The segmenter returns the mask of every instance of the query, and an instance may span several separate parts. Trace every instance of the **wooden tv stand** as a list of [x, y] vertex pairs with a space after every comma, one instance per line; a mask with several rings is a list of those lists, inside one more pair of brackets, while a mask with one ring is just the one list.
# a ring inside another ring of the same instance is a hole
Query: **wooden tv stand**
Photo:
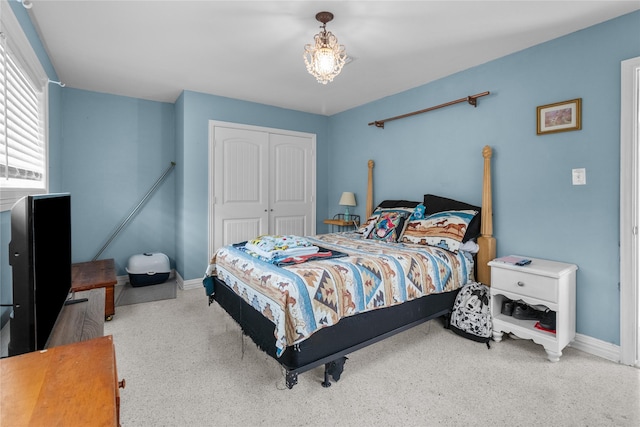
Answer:
[[86, 291], [72, 293], [74, 299], [78, 300], [87, 299], [87, 301], [63, 306], [53, 329], [45, 346], [47, 348], [78, 342], [100, 337], [104, 335], [104, 322], [105, 288], [99, 288]]

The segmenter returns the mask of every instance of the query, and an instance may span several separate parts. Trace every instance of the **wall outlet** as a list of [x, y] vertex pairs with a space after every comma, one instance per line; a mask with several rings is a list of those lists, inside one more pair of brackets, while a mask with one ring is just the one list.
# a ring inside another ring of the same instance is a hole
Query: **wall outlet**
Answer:
[[575, 185], [586, 185], [586, 168], [575, 168], [577, 169], [572, 169], [572, 184]]

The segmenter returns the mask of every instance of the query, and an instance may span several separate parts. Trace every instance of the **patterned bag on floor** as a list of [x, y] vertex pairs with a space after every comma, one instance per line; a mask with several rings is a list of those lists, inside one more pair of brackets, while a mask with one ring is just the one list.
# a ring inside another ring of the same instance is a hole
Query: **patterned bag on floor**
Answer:
[[488, 287], [480, 283], [474, 282], [466, 285], [460, 290], [454, 303], [450, 320], [450, 329], [459, 335], [475, 341], [486, 343], [488, 348], [490, 348], [489, 342], [492, 336], [492, 321], [489, 303], [490, 295]]

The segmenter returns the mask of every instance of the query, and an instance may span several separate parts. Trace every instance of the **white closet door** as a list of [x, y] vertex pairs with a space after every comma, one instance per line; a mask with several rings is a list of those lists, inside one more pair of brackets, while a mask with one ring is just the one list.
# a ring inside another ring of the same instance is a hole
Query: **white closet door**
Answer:
[[210, 121], [210, 139], [209, 250], [211, 255], [222, 246], [248, 240], [264, 234], [315, 235], [315, 175], [315, 151], [316, 137], [312, 134], [224, 122]]
[[269, 157], [269, 135], [264, 132], [215, 126], [214, 140], [214, 195], [213, 221], [214, 225], [214, 248], [251, 239], [263, 234], [268, 234], [269, 202], [269, 184], [268, 179]]
[[287, 234], [302, 236], [314, 234], [315, 228], [315, 221], [313, 197], [315, 184], [314, 179], [315, 175], [312, 138], [303, 136], [276, 134], [270, 134], [270, 233], [282, 235]]

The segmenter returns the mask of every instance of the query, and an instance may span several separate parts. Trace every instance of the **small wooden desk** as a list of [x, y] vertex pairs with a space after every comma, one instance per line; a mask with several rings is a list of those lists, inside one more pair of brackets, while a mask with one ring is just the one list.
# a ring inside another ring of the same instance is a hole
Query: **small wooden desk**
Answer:
[[336, 226], [340, 229], [346, 227], [353, 227], [356, 229], [358, 228], [360, 219], [359, 215], [351, 215], [351, 219], [348, 221], [344, 220], [344, 214], [338, 214], [332, 219], [326, 219], [322, 222], [325, 224], [331, 225], [332, 231], [334, 226]]
[[99, 288], [105, 288], [105, 319], [110, 321], [115, 313], [114, 294], [114, 287], [117, 283], [115, 268], [115, 263], [113, 259], [106, 259], [73, 264], [72, 267], [72, 278], [71, 291], [84, 291]]
[[90, 340], [28, 353], [0, 360], [0, 399], [2, 406], [0, 413], [0, 426], [119, 426], [119, 387], [124, 389], [124, 380], [118, 383], [114, 343], [111, 335]]

